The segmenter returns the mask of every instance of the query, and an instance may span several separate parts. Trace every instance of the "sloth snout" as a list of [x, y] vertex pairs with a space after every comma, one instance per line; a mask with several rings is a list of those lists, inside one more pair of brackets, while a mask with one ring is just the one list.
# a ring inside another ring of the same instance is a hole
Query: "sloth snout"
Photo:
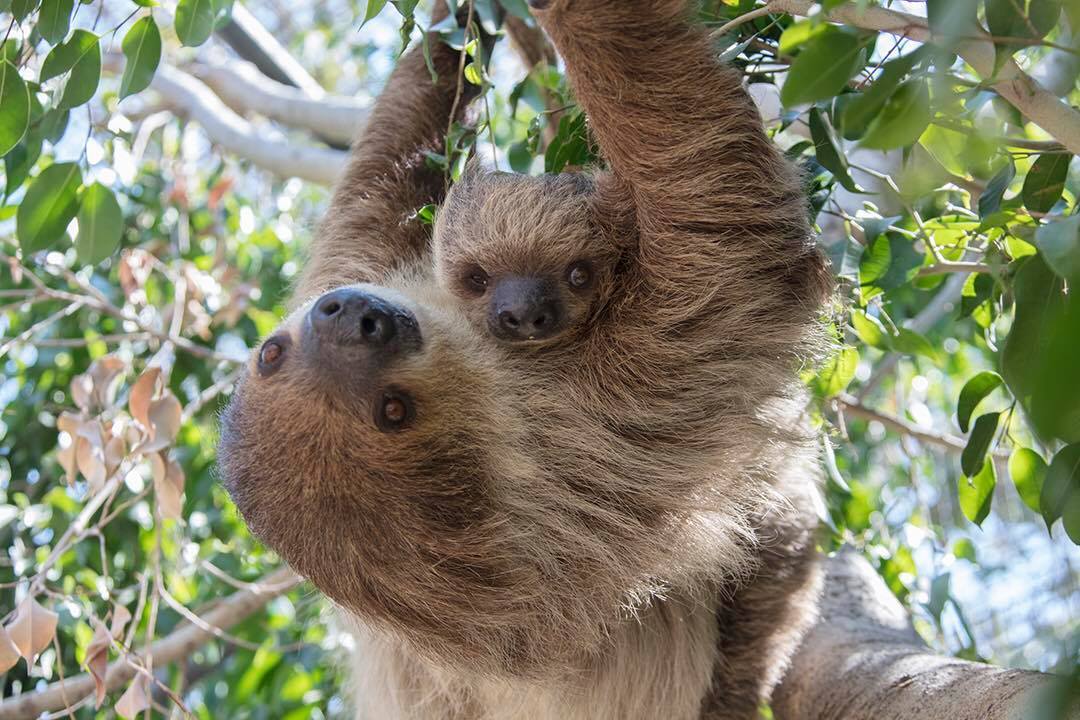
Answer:
[[314, 303], [308, 314], [308, 322], [315, 339], [320, 345], [351, 346], [363, 345], [375, 350], [415, 346], [419, 346], [420, 336], [418, 326], [411, 312], [371, 292], [356, 288], [340, 288], [325, 294]]

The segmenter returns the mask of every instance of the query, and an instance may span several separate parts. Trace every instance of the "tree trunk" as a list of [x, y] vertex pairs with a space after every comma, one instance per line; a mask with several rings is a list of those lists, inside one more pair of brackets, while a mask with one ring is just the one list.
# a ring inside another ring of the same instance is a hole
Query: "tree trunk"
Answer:
[[1074, 694], [1071, 709], [1066, 710], [1067, 684], [1054, 676], [1026, 670], [1010, 670], [932, 654], [911, 626], [908, 615], [869, 563], [853, 552], [843, 552], [828, 561], [821, 617], [804, 642], [772, 701], [776, 720], [1000, 720], [1080, 718], [1080, 711]]

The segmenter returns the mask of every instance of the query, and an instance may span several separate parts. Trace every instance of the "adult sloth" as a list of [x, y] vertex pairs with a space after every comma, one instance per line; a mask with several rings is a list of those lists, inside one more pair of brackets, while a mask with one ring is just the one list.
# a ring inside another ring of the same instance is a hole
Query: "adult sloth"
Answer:
[[437, 146], [454, 104], [455, 55], [439, 45], [432, 54], [441, 80], [432, 86], [416, 50], [404, 58], [381, 98], [328, 213], [297, 293], [302, 304], [258, 350], [222, 421], [222, 478], [252, 530], [338, 604], [358, 635], [353, 674], [363, 718], [751, 718], [768, 693], [811, 616], [817, 584], [811, 537], [816, 476], [799, 419], [798, 365], [818, 346], [817, 312], [827, 289], [827, 272], [811, 241], [798, 178], [769, 141], [736, 72], [717, 63], [704, 33], [687, 22], [685, 0], [552, 0], [536, 12], [560, 51], [610, 169], [591, 178], [471, 177], [445, 209], [438, 240], [482, 247], [494, 232], [536, 246], [535, 232], [606, 242], [613, 257], [602, 291], [569, 340], [531, 350], [492, 341], [434, 280], [428, 236], [407, 214], [438, 197], [442, 181], [422, 164], [422, 149]]

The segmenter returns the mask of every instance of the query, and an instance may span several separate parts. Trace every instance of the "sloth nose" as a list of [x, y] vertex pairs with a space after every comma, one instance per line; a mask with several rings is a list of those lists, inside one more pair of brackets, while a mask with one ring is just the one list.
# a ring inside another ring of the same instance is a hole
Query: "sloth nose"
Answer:
[[559, 330], [561, 317], [557, 291], [546, 281], [534, 278], [515, 278], [504, 278], [496, 287], [492, 302], [490, 324], [497, 337], [507, 340], [541, 340], [553, 335]]
[[411, 312], [371, 292], [362, 289], [347, 287], [328, 292], [315, 301], [308, 314], [310, 327], [318, 342], [341, 346], [363, 345], [375, 349], [404, 344], [418, 344], [420, 335], [416, 321]]

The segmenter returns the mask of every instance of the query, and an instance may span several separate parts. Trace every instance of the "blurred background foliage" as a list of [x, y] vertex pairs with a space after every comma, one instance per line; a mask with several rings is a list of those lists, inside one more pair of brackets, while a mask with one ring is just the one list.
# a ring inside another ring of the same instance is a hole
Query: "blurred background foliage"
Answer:
[[[428, 27], [427, 8], [414, 0], [250, 1], [0, 0], [0, 183], [0, 577], [2, 696], [12, 700], [88, 671], [101, 693], [68, 698], [74, 717], [347, 718], [334, 662], [349, 639], [335, 632], [324, 600], [307, 585], [273, 597], [192, 651], [155, 665], [147, 647], [182, 630], [267, 577], [279, 561], [251, 539], [215, 478], [216, 415], [249, 348], [277, 322], [346, 145], [403, 48]], [[1013, 666], [1075, 673], [1080, 628], [1080, 309], [1074, 288], [1080, 280], [1080, 118], [1080, 4], [1050, 0], [969, 0], [902, 3], [709, 0], [700, 7], [721, 55], [741, 67], [772, 134], [805, 171], [807, 192], [841, 291], [829, 315], [840, 349], [826, 367], [806, 370], [827, 473], [827, 548], [847, 543], [865, 553], [912, 612], [921, 635], [941, 652]], [[505, 171], [556, 172], [595, 161], [586, 123], [521, 0], [480, 0], [473, 22], [510, 31], [484, 59], [471, 29], [448, 20], [433, 29], [465, 54], [467, 79], [486, 89], [470, 123], [455, 127], [444, 151], [427, 159], [455, 179], [470, 153]], [[270, 80], [237, 58], [254, 59], [227, 34], [240, 17], [263, 28], [285, 74]], [[140, 668], [128, 683], [105, 687], [104, 662]], [[318, 123], [298, 110], [302, 101], [337, 108]], [[879, 31], [881, 12], [900, 13], [900, 35]], [[251, 99], [261, 87], [280, 93], [264, 108]]]

